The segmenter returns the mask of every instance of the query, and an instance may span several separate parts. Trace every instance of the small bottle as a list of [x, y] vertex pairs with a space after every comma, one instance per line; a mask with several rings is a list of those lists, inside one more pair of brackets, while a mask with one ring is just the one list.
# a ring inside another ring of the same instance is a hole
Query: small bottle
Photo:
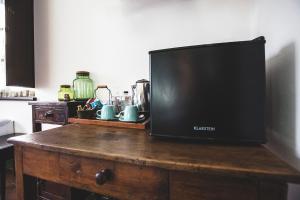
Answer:
[[121, 108], [121, 97], [119, 96], [114, 96], [113, 99], [112, 104], [114, 105], [114, 109], [116, 114], [120, 113], [122, 111]]
[[132, 101], [131, 103], [131, 96], [130, 96], [128, 91], [124, 91], [123, 93], [123, 97], [125, 102], [126, 107], [127, 105], [131, 105]]
[[131, 96], [130, 96], [128, 91], [124, 91], [122, 96], [121, 99], [121, 110], [124, 110], [126, 106], [131, 105], [132, 105]]

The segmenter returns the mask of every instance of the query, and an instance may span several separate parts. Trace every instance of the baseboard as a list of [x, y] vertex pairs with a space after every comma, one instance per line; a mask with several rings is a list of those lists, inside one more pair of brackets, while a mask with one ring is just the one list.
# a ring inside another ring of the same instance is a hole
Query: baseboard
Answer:
[[267, 130], [268, 141], [266, 145], [265, 146], [271, 151], [278, 156], [283, 160], [290, 164], [291, 166], [300, 171], [300, 159], [298, 156], [297, 158], [296, 150], [289, 146], [283, 139], [278, 136], [279, 134], [272, 130]]

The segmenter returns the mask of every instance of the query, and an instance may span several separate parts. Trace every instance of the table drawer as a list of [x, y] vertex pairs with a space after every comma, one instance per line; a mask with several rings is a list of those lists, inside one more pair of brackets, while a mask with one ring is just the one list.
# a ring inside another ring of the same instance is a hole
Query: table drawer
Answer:
[[[168, 171], [151, 167], [141, 167], [137, 165], [133, 165], [119, 162], [102, 160], [98, 159], [93, 159], [48, 151], [44, 150], [39, 150], [32, 148], [23, 148], [23, 169], [25, 174], [41, 178], [42, 179], [70, 186], [113, 197], [122, 200], [164, 200], [168, 199]], [[108, 176], [101, 181], [99, 178], [99, 173], [102, 170], [109, 170], [111, 176]], [[98, 172], [98, 179], [96, 179], [96, 175]]]
[[[140, 199], [147, 200], [161, 200], [168, 199], [168, 172], [157, 168], [143, 167], [127, 164], [109, 161], [91, 159], [87, 158], [83, 158], [67, 155], [60, 155], [60, 171], [59, 177], [63, 182], [67, 182], [76, 187], [84, 188], [88, 190], [120, 199], [125, 200], [133, 200], [131, 199], [140, 200]], [[101, 179], [101, 170], [104, 177], [107, 172], [105, 181]], [[98, 176], [96, 179], [96, 173]]]
[[252, 179], [227, 177], [222, 176], [202, 174], [183, 172], [170, 172], [170, 200], [181, 200], [185, 199], [190, 200], [230, 200], [234, 199], [243, 200], [258, 200], [258, 183]]
[[67, 116], [66, 114], [65, 107], [60, 107], [56, 106], [56, 107], [43, 106], [39, 106], [34, 109], [35, 120], [38, 121], [42, 123], [60, 123], [64, 124], [66, 121]]

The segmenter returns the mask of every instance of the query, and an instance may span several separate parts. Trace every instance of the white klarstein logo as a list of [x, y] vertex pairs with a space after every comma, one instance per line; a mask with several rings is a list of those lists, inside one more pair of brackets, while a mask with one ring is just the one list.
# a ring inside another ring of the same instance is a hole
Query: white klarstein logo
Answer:
[[206, 127], [198, 126], [194, 126], [193, 130], [194, 129], [196, 131], [211, 132], [213, 132], [217, 129], [214, 127]]

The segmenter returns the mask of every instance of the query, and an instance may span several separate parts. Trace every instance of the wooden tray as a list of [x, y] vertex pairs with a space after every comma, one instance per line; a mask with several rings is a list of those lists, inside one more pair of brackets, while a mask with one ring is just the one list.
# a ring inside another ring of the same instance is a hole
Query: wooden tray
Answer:
[[149, 127], [150, 122], [150, 118], [149, 118], [143, 122], [139, 123], [133, 123], [117, 121], [108, 121], [93, 119], [86, 119], [72, 118], [68, 118], [68, 123], [73, 123], [90, 125], [94, 125], [107, 126], [124, 128], [141, 129], [148, 129]]

